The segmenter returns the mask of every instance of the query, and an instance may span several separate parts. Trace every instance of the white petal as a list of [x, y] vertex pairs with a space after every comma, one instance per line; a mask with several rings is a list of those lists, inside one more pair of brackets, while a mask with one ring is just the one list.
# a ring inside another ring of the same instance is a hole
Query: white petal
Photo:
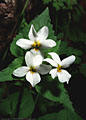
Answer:
[[51, 48], [56, 46], [56, 42], [54, 40], [49, 39], [41, 41], [41, 45], [43, 46], [40, 47], [45, 48]]
[[29, 68], [25, 66], [21, 66], [23, 67], [20, 67], [13, 71], [13, 75], [17, 77], [21, 77], [25, 76], [29, 69]]
[[43, 62], [44, 57], [40, 51], [41, 50], [36, 51], [35, 49], [31, 49], [30, 51], [34, 56], [41, 55], [42, 59]]
[[41, 55], [35, 55], [33, 59], [33, 66], [40, 66], [38, 65], [42, 64], [43, 58]]
[[29, 67], [33, 65], [33, 59], [34, 57], [32, 53], [28, 51], [27, 53], [26, 51], [25, 57], [25, 61], [27, 66], [29, 66]]
[[25, 56], [25, 59], [27, 66], [31, 67], [29, 66], [40, 66], [38, 65], [42, 64], [43, 58], [41, 55], [35, 55], [31, 52], [28, 51]]
[[70, 56], [62, 60], [62, 67], [65, 68], [69, 67], [75, 60], [75, 56], [73, 55]]
[[27, 49], [31, 48], [33, 43], [32, 41], [25, 39], [21, 38], [23, 39], [19, 39], [16, 43], [16, 45], [17, 45], [22, 48], [26, 50]]
[[42, 61], [45, 61], [51, 64], [52, 66], [57, 67], [57, 63], [53, 60], [49, 58], [47, 58]]
[[47, 54], [51, 55], [52, 59], [56, 62], [58, 63], [56, 64], [60, 64], [61, 62], [59, 55], [54, 52], [51, 52]]
[[46, 39], [48, 36], [48, 28], [49, 27], [45, 26], [43, 27], [39, 30], [37, 34], [38, 36], [39, 39], [40, 37], [40, 41]]
[[52, 66], [43, 64], [39, 66], [41, 67], [38, 68], [38, 72], [42, 75], [44, 75], [48, 73], [49, 73], [50, 69], [51, 71], [51, 67]]
[[57, 75], [57, 69], [52, 69], [49, 74], [51, 74], [52, 78], [54, 79]]
[[27, 79], [28, 83], [29, 81], [32, 86], [33, 87], [40, 82], [41, 78], [39, 74], [38, 73], [34, 73], [28, 72], [26, 75], [26, 81]]
[[61, 72], [57, 72], [58, 77], [59, 81], [63, 83], [66, 82], [68, 83], [70, 78], [71, 78], [71, 75], [65, 70], [61, 70]]
[[35, 40], [37, 36], [36, 30], [35, 29], [33, 25], [32, 24], [29, 32], [29, 36], [28, 34], [30, 40], [35, 41]]

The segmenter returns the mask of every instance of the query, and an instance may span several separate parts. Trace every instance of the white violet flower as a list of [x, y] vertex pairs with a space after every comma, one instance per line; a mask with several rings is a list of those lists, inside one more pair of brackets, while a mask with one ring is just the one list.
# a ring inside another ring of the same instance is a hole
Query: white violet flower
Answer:
[[71, 75], [65, 70], [61, 68], [66, 68], [70, 66], [75, 60], [75, 56], [73, 55], [70, 56], [66, 58], [61, 61], [59, 55], [53, 52], [52, 52], [48, 54], [51, 55], [52, 59], [48, 58], [47, 58], [43, 60], [49, 63], [54, 67], [57, 67], [53, 69], [52, 69], [49, 74], [51, 74], [51, 75], [53, 79], [58, 76], [59, 81], [63, 83], [66, 82], [67, 82], [68, 85], [69, 80], [71, 77]]
[[22, 77], [26, 76], [26, 79], [29, 83], [30, 81], [30, 83], [33, 87], [40, 82], [41, 79], [40, 74], [42, 75], [46, 74], [51, 70], [51, 66], [50, 65], [46, 65], [42, 64], [43, 59], [41, 55], [36, 55], [34, 56], [31, 52], [27, 52], [25, 56], [25, 61], [27, 66], [24, 66], [20, 67], [13, 71], [13, 75], [17, 77]]
[[30, 40], [22, 38], [17, 41], [16, 44], [20, 47], [26, 50], [26, 49], [30, 49], [31, 47], [32, 51], [33, 52], [37, 53], [38, 52], [39, 54], [39, 49], [42, 48], [51, 48], [55, 46], [56, 46], [56, 42], [55, 41], [51, 39], [47, 39], [49, 33], [48, 28], [47, 26], [42, 27], [37, 33], [33, 25], [32, 24], [28, 35], [28, 36]]

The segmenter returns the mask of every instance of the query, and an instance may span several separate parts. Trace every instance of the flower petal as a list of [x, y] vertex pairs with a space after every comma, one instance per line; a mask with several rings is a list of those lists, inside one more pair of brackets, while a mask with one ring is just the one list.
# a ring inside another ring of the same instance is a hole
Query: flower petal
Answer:
[[66, 82], [67, 82], [68, 85], [69, 80], [71, 77], [71, 75], [65, 70], [61, 70], [61, 72], [57, 72], [58, 77], [59, 81], [63, 83]]
[[28, 72], [26, 75], [26, 81], [27, 79], [28, 83], [29, 81], [32, 86], [33, 87], [40, 82], [41, 78], [39, 74], [38, 73], [34, 73]]
[[43, 64], [39, 66], [41, 67], [38, 68], [38, 72], [42, 75], [44, 75], [48, 73], [49, 73], [50, 69], [51, 71], [51, 67], [52, 66]]
[[52, 66], [57, 67], [57, 63], [53, 60], [49, 58], [47, 58], [42, 61], [45, 61], [51, 64]]
[[56, 42], [54, 40], [49, 39], [41, 41], [41, 45], [43, 46], [40, 47], [45, 48], [51, 48], [56, 46]]
[[37, 33], [33, 25], [32, 24], [29, 32], [29, 36], [28, 34], [30, 40], [35, 41], [36, 37], [37, 37]]
[[32, 53], [28, 51], [27, 53], [26, 51], [25, 57], [25, 61], [27, 66], [29, 66], [29, 67], [33, 65], [33, 59], [34, 57]]
[[33, 61], [33, 66], [40, 66], [38, 65], [42, 64], [43, 58], [41, 55], [35, 55]]
[[65, 68], [69, 67], [75, 60], [75, 56], [73, 55], [70, 56], [62, 60], [62, 67]]
[[25, 39], [22, 38], [20, 39], [16, 42], [16, 46], [17, 45], [22, 48], [26, 50], [27, 49], [31, 48], [33, 43], [32, 41]]
[[48, 36], [48, 28], [49, 27], [45, 26], [43, 27], [39, 30], [37, 34], [38, 35], [38, 39], [39, 37], [41, 42], [41, 40], [45, 40]]
[[51, 52], [47, 54], [51, 55], [52, 59], [58, 64], [62, 63], [61, 62], [59, 55], [54, 52]]
[[36, 51], [35, 49], [31, 49], [30, 51], [34, 56], [41, 55], [42, 59], [43, 62], [44, 57], [42, 53], [41, 54], [40, 50]]
[[29, 69], [29, 68], [25, 66], [21, 66], [23, 67], [20, 67], [13, 71], [13, 75], [17, 77], [21, 77], [25, 76]]
[[54, 79], [57, 75], [57, 69], [52, 69], [49, 74], [51, 74], [52, 78]]
[[31, 67], [29, 66], [40, 66], [38, 65], [42, 64], [43, 58], [41, 55], [35, 55], [31, 52], [28, 51], [25, 56], [25, 59], [27, 66]]
[[40, 50], [31, 49], [30, 52], [35, 55], [42, 55], [40, 51]]

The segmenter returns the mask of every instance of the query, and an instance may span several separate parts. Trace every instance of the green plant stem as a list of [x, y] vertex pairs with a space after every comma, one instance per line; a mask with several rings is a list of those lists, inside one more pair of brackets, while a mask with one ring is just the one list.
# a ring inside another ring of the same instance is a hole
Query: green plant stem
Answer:
[[38, 92], [34, 105], [36, 106], [38, 99], [40, 94]]
[[22, 85], [20, 89], [18, 100], [18, 105], [17, 103], [16, 109], [15, 118], [18, 118], [19, 113], [20, 109], [21, 102], [24, 90], [24, 84], [22, 82]]
[[5, 51], [3, 56], [2, 57], [2, 61], [5, 60], [6, 57], [8, 52], [8, 46], [7, 49]]
[[58, 52], [61, 44], [61, 40], [59, 40], [58, 43], [57, 47], [58, 49], [57, 48]]
[[68, 20], [67, 24], [65, 28], [64, 37], [65, 42], [66, 41], [68, 36], [70, 27], [71, 19], [71, 13], [69, 11], [68, 16]]
[[[38, 101], [38, 99], [40, 95], [40, 93], [38, 93], [35, 100], [34, 105], [34, 111], [33, 112], [35, 111], [36, 105]], [[32, 115], [29, 117], [32, 118]], [[34, 113], [32, 113], [32, 114], [33, 114]]]
[[24, 7], [20, 15], [21, 18], [24, 14], [26, 8], [28, 4], [29, 0], [26, 0]]
[[57, 13], [55, 18], [56, 20], [55, 19], [56, 24], [55, 29], [57, 35], [57, 31], [58, 21], [58, 16]]
[[24, 15], [25, 10], [28, 4], [29, 0], [26, 0], [24, 7], [20, 15], [17, 16], [16, 22], [14, 27], [10, 35], [10, 38], [12, 38], [13, 34], [16, 30], [17, 26], [18, 28], [21, 23], [22, 19]]

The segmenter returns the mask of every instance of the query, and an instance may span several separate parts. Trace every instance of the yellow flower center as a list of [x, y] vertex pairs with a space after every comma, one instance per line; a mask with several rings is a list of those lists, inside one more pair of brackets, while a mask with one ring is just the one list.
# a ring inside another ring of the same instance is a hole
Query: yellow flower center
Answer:
[[29, 70], [33, 75], [36, 71], [36, 68], [33, 66], [31, 66]]
[[34, 44], [33, 42], [32, 46], [36, 51], [38, 51], [40, 46], [41, 46], [39, 39], [38, 41], [34, 41]]
[[60, 72], [61, 72], [61, 65], [58, 64], [57, 71]]

